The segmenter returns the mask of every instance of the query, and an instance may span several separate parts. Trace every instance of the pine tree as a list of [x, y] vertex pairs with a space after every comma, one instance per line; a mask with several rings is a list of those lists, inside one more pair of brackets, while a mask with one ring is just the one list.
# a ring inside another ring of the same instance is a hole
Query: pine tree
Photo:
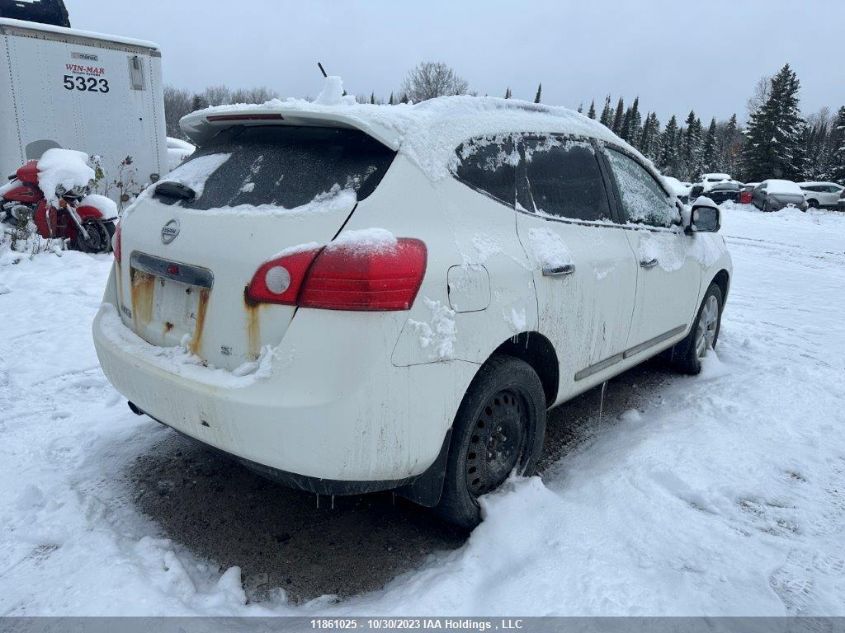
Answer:
[[659, 145], [660, 125], [656, 113], [647, 113], [640, 137], [639, 148], [642, 153], [653, 162], [657, 163], [659, 158]]
[[542, 84], [540, 83], [536, 92], [534, 100], [534, 103], [538, 104], [541, 103], [542, 89]]
[[605, 102], [600, 119], [600, 123], [610, 128], [612, 124], [612, 111], [610, 105], [611, 98], [609, 94], [605, 100]]
[[805, 123], [800, 114], [798, 94], [800, 89], [800, 81], [787, 63], [771, 80], [768, 96], [758, 108], [750, 115], [748, 127], [746, 131], [747, 140], [742, 155], [743, 172], [746, 180], [762, 180], [768, 178], [780, 178], [792, 180], [802, 180], [805, 169], [805, 150], [806, 146]]
[[369, 104], [375, 104], [376, 102], [374, 94], [374, 92], [371, 92]]
[[389, 105], [393, 105], [395, 104], [394, 97], [394, 93], [392, 92], [391, 91], [388, 103]]
[[510, 88], [508, 87], [507, 86], [506, 91], [504, 97], [506, 99], [510, 99], [512, 96], [512, 92]]
[[660, 138], [660, 153], [658, 163], [660, 170], [666, 174], [677, 177], [679, 175], [679, 138], [681, 133], [678, 127], [676, 116], [672, 115], [665, 129]]
[[831, 132], [832, 153], [830, 170], [828, 173], [830, 180], [841, 183], [845, 183], [845, 106], [841, 106], [838, 111]]
[[700, 119], [696, 117], [695, 113], [691, 110], [685, 122], [686, 126], [683, 132], [682, 136], [680, 160], [681, 160], [681, 172], [683, 179], [688, 180], [696, 179], [701, 174], [701, 144], [702, 128]]
[[631, 107], [626, 112], [623, 118], [623, 123], [621, 137], [636, 147], [639, 147], [639, 137], [641, 133], [642, 123], [642, 118], [639, 109], [639, 99], [636, 97]]
[[701, 151], [701, 160], [703, 169], [708, 172], [714, 171], [717, 167], [717, 126], [715, 118], [712, 118], [706, 135], [704, 139], [703, 147]]
[[587, 116], [591, 119], [595, 119], [596, 117], [596, 113], [595, 104], [594, 100], [592, 100], [588, 111], [588, 115]]
[[725, 125], [721, 128], [717, 128], [720, 132], [717, 144], [717, 149], [716, 170], [726, 172], [734, 176], [737, 174], [738, 161], [742, 148], [744, 137], [738, 128], [736, 114], [733, 114]]
[[624, 119], [624, 106], [623, 99], [620, 97], [618, 101], [612, 125], [612, 130], [615, 134], [619, 135], [621, 132]]

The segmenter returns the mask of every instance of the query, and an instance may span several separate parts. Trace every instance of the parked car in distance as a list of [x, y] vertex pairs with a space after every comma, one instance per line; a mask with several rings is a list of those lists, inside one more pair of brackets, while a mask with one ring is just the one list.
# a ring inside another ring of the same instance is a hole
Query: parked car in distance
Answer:
[[753, 189], [760, 183], [754, 182], [746, 183], [741, 187], [740, 191], [739, 202], [742, 204], [752, 204], [752, 195]]
[[223, 106], [189, 114], [180, 124], [198, 150], [125, 212], [115, 242], [115, 260], [92, 332], [104, 374], [136, 411], [227, 453], [270, 478], [318, 494], [355, 494], [390, 489], [467, 528], [480, 521], [479, 497], [499, 487], [512, 473], [531, 474], [542, 450], [547, 410], [664, 351], [675, 368], [694, 375], [717, 338], [733, 267], [720, 228], [720, 209], [708, 200], [680, 206], [649, 161], [606, 128], [571, 111], [509, 99], [445, 97], [402, 108], [364, 104], [317, 105], [294, 100], [257, 106]]
[[712, 200], [717, 204], [721, 204], [727, 201], [739, 202], [742, 184], [735, 181], [721, 181], [713, 184], [709, 191], [706, 192], [706, 196]]
[[837, 207], [839, 200], [843, 193], [844, 187], [835, 183], [829, 182], [803, 182], [798, 184], [803, 192], [808, 204], [810, 208]]
[[845, 191], [843, 191], [840, 195], [840, 197], [838, 203], [838, 210], [841, 211], [845, 212]]
[[808, 208], [808, 204], [800, 187], [795, 182], [777, 179], [770, 179], [762, 182], [752, 190], [752, 203], [758, 208], [765, 212], [777, 211], [786, 207], [795, 207], [804, 211]]
[[715, 183], [725, 181], [729, 181], [733, 180], [730, 174], [723, 173], [706, 173], [701, 175], [701, 183]]

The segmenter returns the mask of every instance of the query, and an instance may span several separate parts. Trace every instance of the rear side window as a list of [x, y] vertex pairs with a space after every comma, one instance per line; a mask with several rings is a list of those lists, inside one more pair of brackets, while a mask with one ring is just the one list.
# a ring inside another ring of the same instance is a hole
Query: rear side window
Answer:
[[260, 127], [236, 126], [224, 130], [196, 152], [172, 174], [174, 180], [179, 180], [181, 171], [191, 175], [194, 162], [204, 159], [214, 168], [201, 186], [194, 187], [198, 195], [192, 200], [178, 200], [180, 206], [203, 210], [248, 205], [270, 205], [290, 209], [304, 205], [323, 195], [340, 190], [354, 190], [361, 201], [373, 192], [385, 174], [395, 156], [394, 152], [360, 131], [334, 128], [272, 126]]
[[[622, 200], [622, 206], [628, 221], [664, 227], [668, 227], [680, 219], [679, 213], [672, 200], [648, 171], [636, 161], [628, 156], [612, 149], [608, 149], [607, 154]], [[693, 189], [692, 196], [697, 195]]]
[[475, 189], [484, 193], [509, 206], [514, 206], [516, 194], [516, 169], [519, 163], [519, 157], [513, 138], [509, 136], [490, 136], [473, 139], [462, 144], [456, 149], [456, 158], [452, 166], [452, 172], [458, 179]]
[[586, 142], [562, 140], [550, 137], [546, 138], [526, 138], [525, 145], [526, 175], [535, 211], [558, 217], [589, 221], [610, 220], [610, 210], [600, 168], [592, 145]]

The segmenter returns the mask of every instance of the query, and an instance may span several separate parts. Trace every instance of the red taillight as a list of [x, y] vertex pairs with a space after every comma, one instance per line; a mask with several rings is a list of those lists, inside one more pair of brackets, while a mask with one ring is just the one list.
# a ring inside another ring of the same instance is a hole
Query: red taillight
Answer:
[[254, 303], [275, 303], [295, 306], [300, 288], [310, 265], [322, 249], [315, 248], [277, 257], [261, 265], [253, 277], [247, 289], [247, 298]]
[[112, 240], [112, 248], [115, 260], [120, 264], [121, 258], [121, 226], [122, 225], [118, 224], [113, 235]]
[[278, 303], [314, 308], [357, 311], [386, 311], [411, 309], [426, 270], [427, 252], [425, 244], [419, 240], [411, 238], [400, 238], [393, 244], [343, 244], [286, 255], [264, 263], [255, 274], [247, 290], [247, 296], [251, 301]]

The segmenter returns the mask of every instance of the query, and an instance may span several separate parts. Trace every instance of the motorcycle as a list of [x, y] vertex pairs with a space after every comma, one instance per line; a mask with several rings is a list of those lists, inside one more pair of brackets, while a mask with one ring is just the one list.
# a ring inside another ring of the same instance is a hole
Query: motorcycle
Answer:
[[89, 253], [104, 253], [111, 250], [111, 240], [115, 230], [116, 217], [108, 217], [97, 207], [81, 203], [91, 192], [91, 183], [67, 190], [59, 184], [56, 191], [57, 207], [49, 203], [39, 186], [37, 161], [31, 160], [18, 169], [9, 179], [10, 183], [3, 187], [0, 199], [0, 211], [3, 215], [2, 221], [19, 227], [28, 225], [29, 220], [33, 222], [39, 235], [45, 239], [58, 238], [67, 240], [71, 248]]

